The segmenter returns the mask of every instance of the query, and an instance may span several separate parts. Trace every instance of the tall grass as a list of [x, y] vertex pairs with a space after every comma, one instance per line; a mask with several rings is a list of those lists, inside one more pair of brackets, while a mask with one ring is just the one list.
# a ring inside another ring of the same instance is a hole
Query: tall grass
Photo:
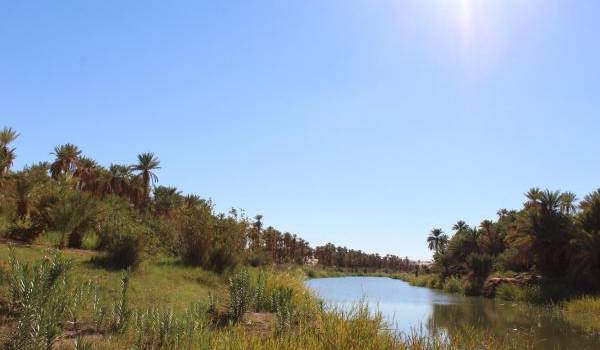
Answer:
[[566, 320], [570, 323], [590, 333], [600, 334], [600, 297], [586, 296], [566, 302], [564, 306], [563, 313]]
[[460, 278], [454, 276], [449, 278], [444, 282], [444, 285], [443, 290], [448, 293], [460, 293], [462, 290], [462, 283], [460, 279]]

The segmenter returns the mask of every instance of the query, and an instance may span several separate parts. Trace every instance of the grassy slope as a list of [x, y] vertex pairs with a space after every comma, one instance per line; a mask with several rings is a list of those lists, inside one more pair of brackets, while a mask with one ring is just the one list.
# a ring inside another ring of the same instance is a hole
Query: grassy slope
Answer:
[[[129, 299], [132, 305], [136, 307], [145, 307], [158, 304], [172, 307], [176, 310], [182, 310], [191, 303], [207, 297], [209, 292], [221, 296], [226, 294], [225, 278], [214, 273], [198, 268], [190, 268], [182, 266], [175, 260], [171, 258], [159, 258], [161, 259], [146, 262], [141, 266], [140, 270], [133, 274], [130, 282]], [[87, 250], [64, 250], [64, 255], [75, 260], [73, 275], [82, 281], [92, 280], [97, 281], [99, 285], [106, 289], [108, 293], [116, 293], [119, 289], [120, 280], [123, 275], [123, 271], [112, 271], [97, 267], [89, 261], [96, 254]], [[31, 261], [43, 257], [46, 252], [46, 248], [38, 246], [16, 246], [16, 256], [24, 261]], [[8, 263], [9, 249], [7, 244], [0, 244], [0, 266], [6, 267]], [[1, 294], [5, 293], [5, 286], [3, 286]]]

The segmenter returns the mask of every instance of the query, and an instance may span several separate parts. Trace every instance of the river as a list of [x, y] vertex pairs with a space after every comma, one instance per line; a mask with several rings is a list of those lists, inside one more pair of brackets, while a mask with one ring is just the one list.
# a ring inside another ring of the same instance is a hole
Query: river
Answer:
[[464, 326], [470, 326], [487, 330], [502, 336], [508, 332], [523, 332], [531, 334], [537, 349], [600, 349], [600, 340], [583, 334], [567, 324], [556, 310], [549, 307], [535, 306], [478, 297], [466, 297], [461, 295], [444, 293], [433, 289], [411, 286], [403, 281], [380, 277], [343, 277], [339, 278], [308, 279], [305, 284], [330, 306], [348, 308], [365, 299], [372, 310], [379, 310], [393, 330], [407, 334], [413, 331], [425, 332], [434, 331], [441, 331], [451, 336], [453, 329]]

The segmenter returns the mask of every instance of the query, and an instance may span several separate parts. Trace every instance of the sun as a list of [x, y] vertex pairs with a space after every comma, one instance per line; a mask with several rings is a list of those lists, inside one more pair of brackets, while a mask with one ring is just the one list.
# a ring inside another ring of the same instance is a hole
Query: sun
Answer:
[[471, 0], [459, 0], [459, 8], [458, 17], [463, 43], [468, 45], [471, 39], [472, 29], [472, 5]]

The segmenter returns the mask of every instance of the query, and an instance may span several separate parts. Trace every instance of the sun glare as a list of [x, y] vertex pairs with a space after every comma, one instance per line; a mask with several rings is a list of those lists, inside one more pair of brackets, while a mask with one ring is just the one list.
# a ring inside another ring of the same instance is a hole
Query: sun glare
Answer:
[[470, 41], [471, 37], [472, 17], [471, 19], [472, 13], [471, 0], [459, 0], [459, 22], [461, 30], [461, 34], [463, 42], [463, 44], [468, 45]]

